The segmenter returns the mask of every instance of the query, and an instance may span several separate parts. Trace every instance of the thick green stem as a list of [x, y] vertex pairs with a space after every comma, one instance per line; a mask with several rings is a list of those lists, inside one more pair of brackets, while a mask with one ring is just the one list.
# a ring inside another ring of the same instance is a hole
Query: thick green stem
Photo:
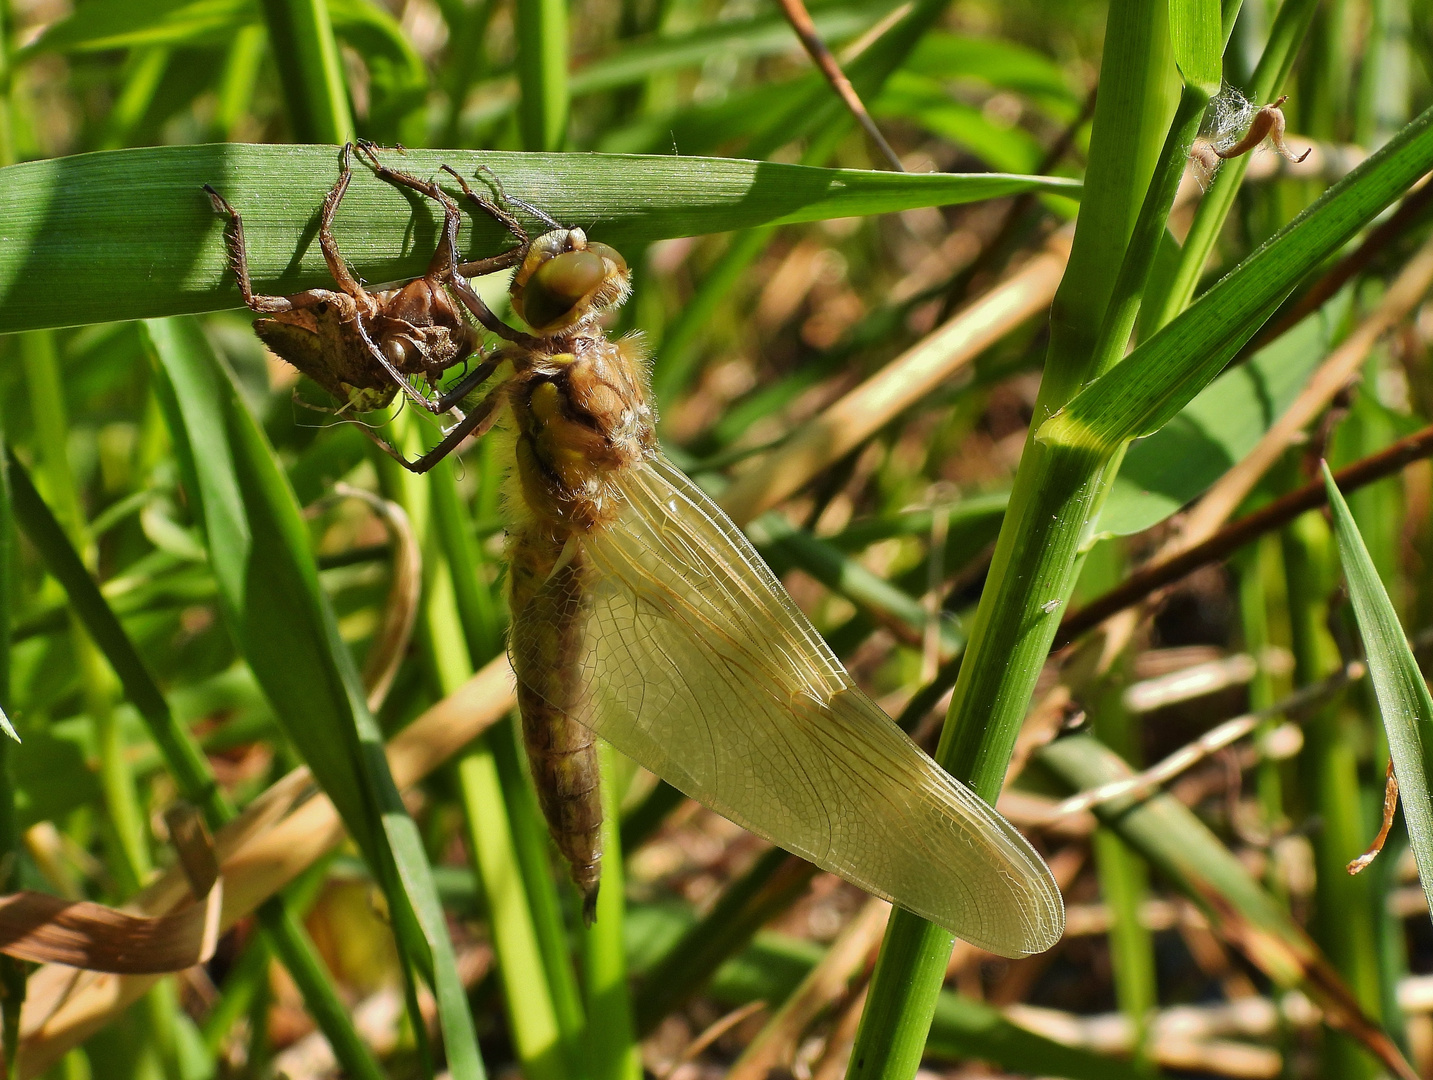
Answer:
[[566, 139], [569, 99], [567, 76], [568, 54], [568, 26], [566, 0], [523, 0], [514, 9], [518, 53], [517, 68], [521, 95], [518, 118], [524, 148], [534, 151], [560, 151]]
[[[1075, 579], [1082, 541], [1113, 474], [1109, 455], [1084, 455], [1039, 444], [1028, 438], [936, 757], [940, 764], [992, 803], [998, 795], [1027, 705]], [[1102, 322], [1125, 259], [1147, 260], [1153, 253], [1125, 254], [1143, 205], [1162, 202], [1168, 176], [1151, 183], [1170, 122], [1175, 78], [1165, 6], [1118, 0], [1110, 8], [1086, 187], [1071, 258], [1052, 308], [1050, 345], [1033, 427], [1055, 411], [1094, 373]], [[915, 1074], [953, 942], [949, 933], [899, 909], [891, 915], [847, 1076], [904, 1079]]]
[[326, 0], [262, 0], [262, 8], [296, 142], [338, 144], [354, 138], [354, 126], [349, 106], [341, 59], [333, 33]]

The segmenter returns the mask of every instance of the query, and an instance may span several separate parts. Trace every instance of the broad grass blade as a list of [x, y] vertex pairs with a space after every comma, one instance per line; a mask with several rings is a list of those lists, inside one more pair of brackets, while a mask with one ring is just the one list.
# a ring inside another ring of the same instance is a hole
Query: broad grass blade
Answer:
[[1366, 651], [1369, 670], [1385, 728], [1402, 799], [1410, 846], [1414, 852], [1423, 889], [1433, 908], [1433, 808], [1428, 783], [1433, 757], [1429, 747], [1433, 742], [1433, 700], [1386, 591], [1352, 515], [1325, 462], [1322, 469], [1349, 592]]
[[[331, 283], [315, 238], [316, 210], [338, 173], [337, 147], [212, 144], [127, 150], [24, 163], [0, 170], [0, 331], [181, 314], [240, 306], [239, 295], [226, 265], [221, 226], [200, 186], [209, 182], [244, 214], [250, 264], [257, 290], [283, 294]], [[471, 177], [485, 164], [501, 179], [507, 192], [541, 207], [560, 221], [583, 224], [595, 238], [629, 251], [657, 239], [784, 223], [966, 203], [1034, 190], [1078, 194], [1079, 182], [1059, 178], [980, 174], [892, 174], [726, 159], [411, 150], [404, 167], [421, 176], [433, 175], [444, 162]], [[374, 285], [421, 274], [436, 245], [438, 218], [362, 169], [357, 171], [334, 226], [337, 244], [357, 275]], [[463, 232], [461, 250], [475, 258], [509, 247], [512, 239], [487, 220], [471, 219], [476, 233]], [[87, 297], [81, 309], [72, 300], [77, 294]]]
[[187, 445], [212, 563], [220, 586], [220, 606], [233, 635], [289, 734], [339, 811], [387, 894], [397, 939], [434, 984], [451, 1074], [460, 1080], [480, 1080], [485, 1074], [447, 929], [421, 838], [404, 808], [384, 757], [381, 733], [368, 710], [357, 671], [319, 584], [307, 532], [293, 493], [229, 373], [192, 319], [149, 321], [144, 329], [172, 389], [171, 432]]

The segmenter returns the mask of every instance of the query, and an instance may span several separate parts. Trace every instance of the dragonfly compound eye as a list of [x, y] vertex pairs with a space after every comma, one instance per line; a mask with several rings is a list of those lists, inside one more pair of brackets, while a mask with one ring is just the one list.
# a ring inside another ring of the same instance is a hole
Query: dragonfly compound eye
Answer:
[[381, 349], [385, 358], [396, 368], [400, 371], [405, 371], [410, 361], [416, 360], [417, 350], [413, 343], [401, 337], [391, 337], [384, 340], [381, 345]]
[[602, 256], [589, 250], [568, 251], [543, 263], [524, 286], [522, 294], [522, 313], [527, 322], [536, 330], [555, 329], [575, 313], [579, 317], [586, 312], [575, 311], [590, 294], [601, 286], [609, 273]]

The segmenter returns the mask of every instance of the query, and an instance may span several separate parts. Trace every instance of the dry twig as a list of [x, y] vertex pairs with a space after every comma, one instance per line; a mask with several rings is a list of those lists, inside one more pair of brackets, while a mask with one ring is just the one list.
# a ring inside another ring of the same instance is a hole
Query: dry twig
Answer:
[[906, 171], [904, 166], [871, 117], [860, 97], [821, 37], [802, 0], [777, 0], [784, 14], [808, 54], [856, 120], [895, 171], [900, 172]]

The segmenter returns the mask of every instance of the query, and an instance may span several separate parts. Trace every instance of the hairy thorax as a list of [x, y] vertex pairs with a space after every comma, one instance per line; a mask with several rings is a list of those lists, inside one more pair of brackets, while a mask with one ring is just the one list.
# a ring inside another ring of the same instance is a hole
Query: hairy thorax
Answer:
[[614, 481], [622, 470], [634, 467], [656, 447], [652, 412], [647, 402], [645, 358], [640, 338], [630, 337], [614, 342], [598, 331], [583, 330], [548, 340], [546, 349], [529, 351], [508, 390], [516, 440], [517, 479], [522, 500], [537, 527], [554, 538], [607, 525], [620, 513], [621, 495]]

